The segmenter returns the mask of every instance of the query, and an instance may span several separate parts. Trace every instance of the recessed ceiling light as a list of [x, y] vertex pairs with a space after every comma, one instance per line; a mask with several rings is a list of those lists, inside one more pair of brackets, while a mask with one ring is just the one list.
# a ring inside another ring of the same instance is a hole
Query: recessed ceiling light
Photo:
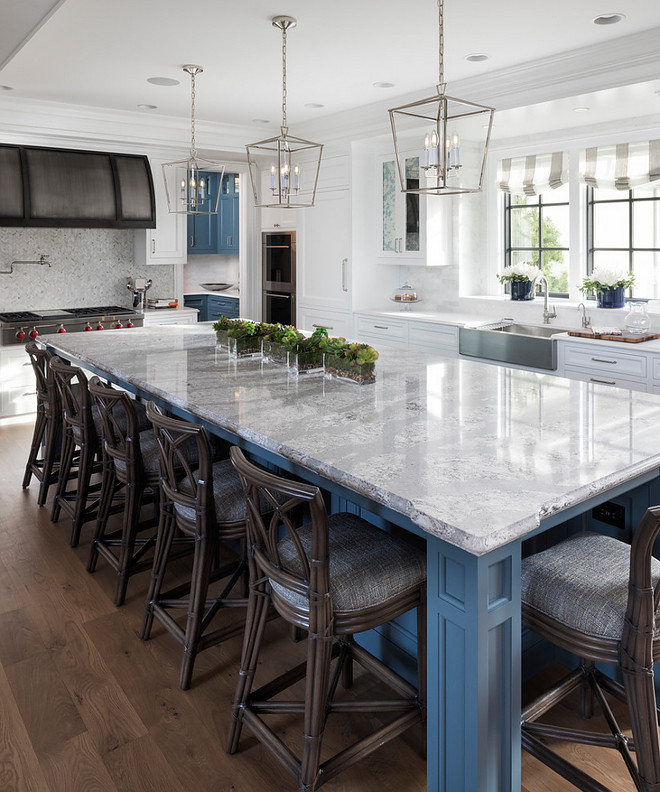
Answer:
[[311, 103], [306, 103], [304, 106], [307, 108], [317, 109], [322, 108], [325, 106], [323, 104], [310, 102]]
[[378, 81], [380, 82], [375, 82], [373, 83], [373, 87], [386, 89], [386, 88], [390, 88], [394, 87], [395, 84], [390, 82], [382, 82]]
[[270, 120], [257, 118], [258, 119], [252, 119], [252, 123], [257, 124], [266, 124], [270, 123]]
[[147, 82], [154, 85], [163, 86], [175, 86], [179, 84], [179, 80], [171, 78], [161, 77], [151, 77], [147, 78]]
[[465, 60], [469, 62], [481, 62], [485, 61], [489, 59], [489, 55], [482, 53], [476, 53], [465, 56]]
[[13, 88], [13, 87], [5, 85], [0, 85], [0, 90], [7, 91], [15, 90]]
[[138, 104], [137, 107], [142, 110], [149, 110], [149, 111], [153, 110], [158, 109], [157, 106], [150, 104]]
[[573, 108], [573, 112], [577, 113], [581, 113], [588, 112], [591, 108], [584, 106], [580, 107], [577, 107]]
[[594, 24], [599, 25], [609, 25], [616, 24], [620, 22], [626, 18], [625, 14], [616, 12], [604, 14], [597, 16], [592, 20]]

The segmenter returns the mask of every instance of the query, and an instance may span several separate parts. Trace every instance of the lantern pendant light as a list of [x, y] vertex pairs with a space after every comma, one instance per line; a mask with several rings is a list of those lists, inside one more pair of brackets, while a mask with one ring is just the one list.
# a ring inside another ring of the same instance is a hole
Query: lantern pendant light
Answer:
[[220, 164], [198, 156], [196, 148], [195, 133], [195, 100], [196, 96], [195, 81], [197, 75], [204, 71], [200, 65], [186, 64], [181, 68], [191, 76], [191, 143], [190, 154], [188, 159], [165, 163], [162, 167], [169, 212], [193, 215], [208, 215], [217, 214], [224, 166]]
[[289, 135], [287, 123], [287, 64], [287, 31], [297, 25], [296, 19], [289, 16], [277, 16], [272, 19], [272, 25], [282, 31], [282, 122], [279, 136], [251, 144], [246, 146], [248, 165], [256, 207], [293, 209], [313, 207], [315, 199], [323, 145]]
[[[389, 110], [397, 164], [402, 193], [410, 193], [442, 195], [478, 192], [482, 189], [486, 157], [493, 122], [494, 108], [447, 96], [444, 75], [444, 33], [443, 28], [444, 0], [438, 0], [439, 76], [436, 95]], [[413, 166], [417, 159], [411, 152], [419, 154], [419, 168]]]

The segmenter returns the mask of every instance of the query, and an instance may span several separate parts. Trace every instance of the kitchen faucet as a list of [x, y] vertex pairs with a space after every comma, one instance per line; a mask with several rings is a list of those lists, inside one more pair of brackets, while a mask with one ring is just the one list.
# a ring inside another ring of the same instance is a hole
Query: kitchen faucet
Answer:
[[586, 306], [582, 301], [578, 306], [578, 310], [582, 309], [582, 328], [586, 329], [591, 327], [591, 318], [587, 316], [586, 311]]
[[543, 282], [544, 286], [544, 301], [543, 320], [544, 324], [549, 324], [550, 320], [557, 317], [555, 306], [549, 306], [549, 285], [546, 276], [541, 274], [537, 276], [535, 280], [539, 280]]

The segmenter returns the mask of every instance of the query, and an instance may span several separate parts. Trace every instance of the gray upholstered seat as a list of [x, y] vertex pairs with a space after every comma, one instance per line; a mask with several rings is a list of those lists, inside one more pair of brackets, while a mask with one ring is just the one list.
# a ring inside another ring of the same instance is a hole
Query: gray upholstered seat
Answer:
[[[347, 512], [328, 516], [330, 590], [334, 612], [348, 612], [368, 608], [398, 596], [408, 589], [419, 587], [426, 580], [426, 560], [423, 552], [376, 528], [355, 515]], [[302, 566], [291, 537], [286, 537], [277, 544], [283, 567], [297, 575], [302, 575]], [[271, 581], [273, 591], [296, 607], [307, 610], [308, 602], [306, 598], [290, 589]], [[298, 535], [306, 552], [311, 553], [312, 527], [309, 523], [298, 530]]]
[[[246, 517], [246, 508], [243, 488], [230, 460], [226, 459], [213, 464], [212, 471], [214, 500], [218, 517], [222, 522], [231, 522], [244, 521]], [[183, 505], [175, 502], [174, 508], [178, 514], [190, 520], [195, 520], [194, 510]], [[192, 495], [193, 491], [187, 476], [180, 482], [179, 487], [181, 492]], [[197, 470], [193, 475], [197, 477]]]
[[[521, 588], [522, 602], [565, 626], [589, 635], [616, 640], [621, 639], [628, 596], [630, 546], [610, 537], [583, 532], [557, 545], [523, 560]], [[660, 562], [654, 559], [651, 564], [654, 585], [660, 578]]]

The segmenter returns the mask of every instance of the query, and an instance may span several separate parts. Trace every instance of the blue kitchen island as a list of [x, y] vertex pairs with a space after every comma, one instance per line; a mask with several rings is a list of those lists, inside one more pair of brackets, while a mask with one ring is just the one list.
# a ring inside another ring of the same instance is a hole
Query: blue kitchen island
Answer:
[[[520, 694], [521, 674], [520, 563], [523, 540], [544, 535], [569, 520], [580, 525], [593, 506], [641, 487], [652, 499], [656, 493], [660, 463], [660, 397], [546, 375], [407, 351], [381, 350], [375, 385], [361, 385], [315, 376], [291, 376], [284, 367], [258, 359], [233, 359], [217, 347], [210, 326], [183, 325], [42, 337], [42, 341], [61, 356], [183, 416], [203, 423], [213, 432], [242, 447], [261, 460], [330, 490], [337, 508], [350, 508], [394, 530], [406, 530], [426, 543], [428, 572], [428, 791], [433, 792], [520, 792]], [[406, 647], [405, 627], [395, 627], [381, 641]]]

